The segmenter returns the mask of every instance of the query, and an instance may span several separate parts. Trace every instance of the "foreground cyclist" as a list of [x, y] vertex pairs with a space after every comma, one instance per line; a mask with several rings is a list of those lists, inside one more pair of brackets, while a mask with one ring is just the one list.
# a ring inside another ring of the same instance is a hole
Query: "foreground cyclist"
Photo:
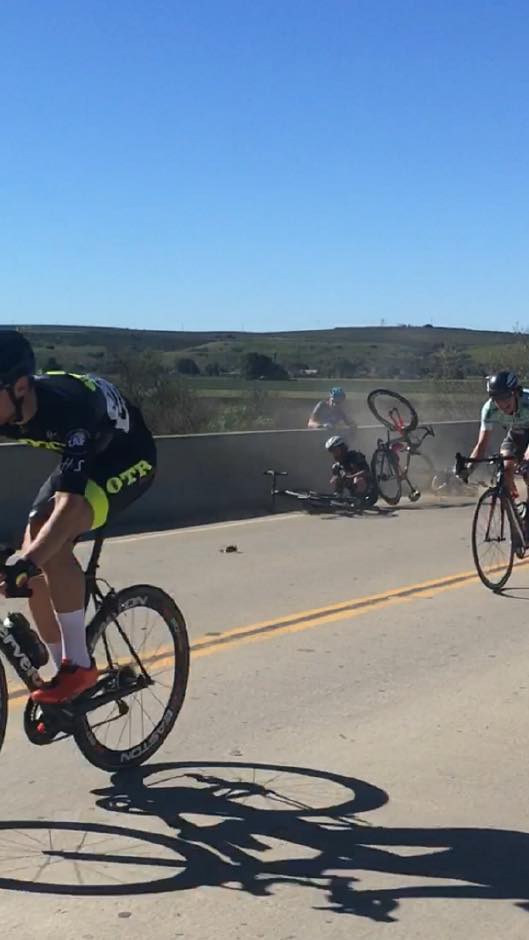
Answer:
[[[507, 432], [500, 446], [500, 453], [505, 459], [505, 478], [508, 489], [514, 490], [514, 472], [520, 464], [529, 461], [529, 389], [522, 388], [515, 373], [505, 370], [487, 378], [487, 391], [489, 398], [482, 408], [480, 430], [478, 440], [469, 457], [481, 460], [486, 454], [491, 436], [496, 426], [500, 426]], [[467, 480], [471, 469], [469, 465], [461, 476]]]
[[33, 503], [21, 550], [8, 560], [0, 592], [16, 590], [28, 582], [33, 592], [29, 602], [32, 615], [58, 669], [55, 678], [31, 695], [39, 704], [55, 704], [72, 699], [97, 683], [97, 669], [87, 650], [85, 630], [85, 582], [83, 572], [74, 554], [74, 545], [79, 536], [103, 525], [118, 512], [140, 497], [153, 482], [156, 466], [156, 447], [139, 410], [129, 403], [112, 384], [98, 376], [61, 373], [35, 375], [35, 356], [27, 339], [18, 331], [0, 330], [0, 435], [36, 447], [51, 449], [61, 455], [59, 464], [42, 486]]
[[336, 495], [342, 495], [345, 489], [350, 496], [369, 500], [374, 503], [376, 499], [376, 490], [365, 455], [359, 451], [349, 449], [345, 440], [340, 435], [334, 435], [325, 442], [325, 448], [333, 458], [331, 485]]

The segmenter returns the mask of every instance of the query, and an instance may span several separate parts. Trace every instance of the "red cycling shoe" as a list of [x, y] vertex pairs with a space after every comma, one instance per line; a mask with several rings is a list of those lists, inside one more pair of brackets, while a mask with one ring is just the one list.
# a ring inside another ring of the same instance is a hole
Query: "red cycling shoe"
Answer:
[[69, 660], [63, 659], [59, 670], [54, 678], [44, 686], [31, 693], [32, 700], [41, 705], [53, 705], [72, 700], [96, 684], [98, 677], [98, 671], [94, 661], [91, 661], [91, 665], [87, 668], [74, 664]]

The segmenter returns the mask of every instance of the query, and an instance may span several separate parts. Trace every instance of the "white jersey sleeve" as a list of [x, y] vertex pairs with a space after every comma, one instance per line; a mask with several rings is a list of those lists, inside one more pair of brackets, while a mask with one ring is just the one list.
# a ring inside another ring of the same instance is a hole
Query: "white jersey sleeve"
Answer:
[[493, 430], [494, 426], [491, 414], [491, 410], [493, 406], [492, 400], [488, 399], [483, 406], [481, 412], [481, 418], [480, 431], [489, 431]]

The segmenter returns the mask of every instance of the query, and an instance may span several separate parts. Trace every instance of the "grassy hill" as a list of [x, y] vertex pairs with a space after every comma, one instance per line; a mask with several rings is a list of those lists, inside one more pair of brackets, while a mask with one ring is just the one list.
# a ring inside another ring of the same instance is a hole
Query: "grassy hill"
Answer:
[[132, 330], [108, 327], [42, 326], [27, 325], [20, 327], [34, 343], [41, 368], [60, 367], [106, 371], [119, 352], [152, 350], [161, 356], [166, 366], [173, 367], [181, 356], [193, 358], [203, 372], [212, 363], [229, 372], [236, 372], [245, 353], [252, 351], [266, 353], [291, 371], [305, 367], [319, 370], [320, 376], [349, 377], [412, 378], [433, 376], [447, 378], [459, 378], [483, 375], [506, 364], [524, 370], [528, 358], [526, 337], [506, 331], [483, 331], [426, 326], [420, 327], [343, 327], [327, 330], [252, 333], [223, 331], [199, 332]]
[[[151, 427], [158, 433], [181, 433], [269, 428], [305, 427], [315, 401], [327, 395], [330, 385], [339, 383], [346, 389], [348, 409], [360, 424], [373, 423], [366, 401], [368, 391], [377, 385], [388, 386], [411, 399], [423, 421], [477, 417], [484, 395], [484, 375], [501, 368], [513, 368], [527, 381], [529, 370], [529, 340], [524, 334], [434, 327], [357, 327], [322, 330], [254, 333], [223, 331], [195, 332], [134, 330], [106, 327], [42, 326], [28, 325], [21, 328], [35, 346], [40, 370], [94, 371], [115, 380], [125, 392], [143, 408]], [[256, 351], [270, 356], [296, 376], [294, 380], [248, 382], [238, 374], [244, 354]], [[194, 360], [202, 373], [183, 383], [177, 380], [177, 362], [185, 356]], [[314, 377], [299, 375], [301, 367], [318, 370]], [[206, 374], [214, 366], [219, 375]]]

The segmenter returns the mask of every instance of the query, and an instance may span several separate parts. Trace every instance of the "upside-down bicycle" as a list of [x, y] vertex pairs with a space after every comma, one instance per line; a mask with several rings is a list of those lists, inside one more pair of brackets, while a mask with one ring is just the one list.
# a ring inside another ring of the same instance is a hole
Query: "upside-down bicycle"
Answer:
[[[99, 677], [95, 686], [73, 700], [59, 705], [38, 705], [29, 698], [24, 713], [24, 729], [30, 741], [37, 745], [47, 745], [71, 736], [85, 757], [97, 767], [110, 771], [140, 765], [157, 751], [173, 727], [184, 700], [189, 671], [189, 643], [184, 617], [172, 598], [160, 588], [140, 583], [117, 591], [96, 574], [105, 535], [102, 529], [97, 536], [85, 571], [86, 585], [85, 608], [93, 607], [93, 615], [87, 626], [87, 646], [98, 667]], [[23, 615], [16, 613], [8, 616], [0, 626], [0, 648], [30, 693], [42, 684], [38, 670], [43, 663], [37, 651], [43, 646]], [[8, 694], [5, 670], [0, 658], [0, 748], [4, 738], [8, 714]], [[13, 551], [4, 548], [0, 554], [0, 568]], [[30, 589], [25, 588], [10, 596], [30, 597]]]
[[[388, 389], [378, 388], [369, 393], [367, 401], [371, 412], [386, 429], [386, 440], [379, 438], [371, 460], [371, 470], [377, 485], [380, 496], [390, 505], [398, 504], [402, 495], [403, 483], [408, 489], [408, 498], [413, 502], [417, 501], [424, 490], [430, 490], [435, 472], [431, 459], [419, 451], [426, 437], [435, 435], [432, 425], [419, 425], [417, 412], [408, 400], [399, 394]], [[416, 485], [410, 481], [410, 466], [413, 466], [413, 477]]]

